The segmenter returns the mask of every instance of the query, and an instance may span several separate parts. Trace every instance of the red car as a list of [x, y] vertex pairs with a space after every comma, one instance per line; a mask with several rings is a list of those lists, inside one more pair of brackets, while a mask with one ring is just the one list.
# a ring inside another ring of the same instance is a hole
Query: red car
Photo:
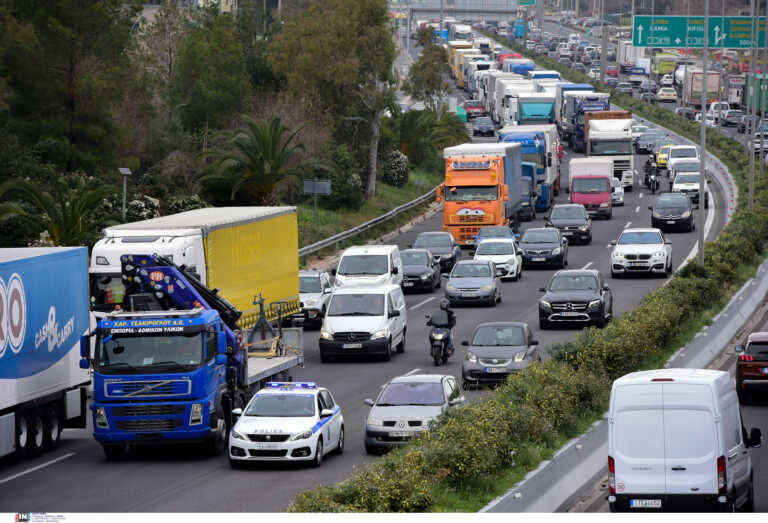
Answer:
[[478, 100], [467, 100], [461, 104], [465, 110], [467, 114], [467, 119], [473, 119], [479, 117], [486, 116], [486, 112], [483, 103]]
[[735, 376], [737, 391], [742, 403], [748, 403], [753, 397], [755, 393], [768, 391], [768, 332], [753, 332], [748, 337], [746, 346], [737, 346], [736, 351], [738, 356]]
[[618, 70], [617, 66], [612, 66], [610, 65], [606, 67], [606, 75], [609, 76], [618, 77]]

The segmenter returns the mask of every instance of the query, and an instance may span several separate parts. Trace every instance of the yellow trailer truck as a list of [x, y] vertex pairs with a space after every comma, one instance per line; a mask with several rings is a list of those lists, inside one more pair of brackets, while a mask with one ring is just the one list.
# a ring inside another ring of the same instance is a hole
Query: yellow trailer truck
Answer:
[[454, 77], [454, 70], [453, 66], [455, 57], [455, 52], [459, 49], [469, 49], [473, 47], [473, 43], [466, 41], [448, 41], [448, 54], [449, 64], [451, 72], [451, 76]]
[[254, 296], [262, 295], [267, 305], [274, 304], [269, 310], [270, 319], [275, 319], [277, 304], [281, 303], [281, 311], [284, 316], [299, 311], [298, 295], [299, 291], [298, 269], [299, 265], [297, 215], [295, 207], [227, 207], [223, 208], [206, 208], [110, 227], [103, 230], [103, 236], [93, 247], [89, 269], [91, 309], [97, 316], [125, 307], [122, 302], [124, 290], [121, 280], [120, 255], [125, 254], [159, 254], [193, 271], [206, 286], [213, 289], [244, 313], [240, 320], [246, 328], [254, 321], [257, 311], [254, 305]]

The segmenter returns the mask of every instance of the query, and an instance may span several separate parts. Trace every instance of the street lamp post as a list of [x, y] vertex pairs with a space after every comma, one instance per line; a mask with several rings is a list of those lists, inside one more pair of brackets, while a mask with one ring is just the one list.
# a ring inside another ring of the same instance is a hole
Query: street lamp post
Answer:
[[708, 74], [707, 70], [708, 62], [709, 45], [708, 38], [709, 0], [705, 0], [704, 29], [703, 69], [702, 73], [703, 77], [703, 86], [701, 95], [702, 115], [700, 127], [700, 154], [701, 172], [699, 186], [699, 211], [698, 256], [698, 264], [704, 266], [704, 235], [705, 211], [706, 167], [706, 120], [704, 110], [706, 105], [708, 80]]
[[117, 168], [122, 176], [122, 219], [124, 223], [126, 220], [127, 204], [126, 200], [127, 188], [127, 179], [131, 174], [131, 170], [128, 168], [121, 168]]

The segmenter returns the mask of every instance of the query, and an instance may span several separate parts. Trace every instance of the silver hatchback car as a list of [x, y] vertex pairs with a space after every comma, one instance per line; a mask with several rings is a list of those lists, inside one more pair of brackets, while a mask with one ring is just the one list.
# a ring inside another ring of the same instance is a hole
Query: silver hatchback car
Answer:
[[370, 454], [404, 444], [427, 429], [429, 423], [447, 409], [463, 404], [465, 400], [455, 378], [449, 375], [423, 374], [396, 377], [383, 386], [376, 400], [366, 399], [365, 404], [372, 407], [367, 417], [365, 429], [365, 452]]

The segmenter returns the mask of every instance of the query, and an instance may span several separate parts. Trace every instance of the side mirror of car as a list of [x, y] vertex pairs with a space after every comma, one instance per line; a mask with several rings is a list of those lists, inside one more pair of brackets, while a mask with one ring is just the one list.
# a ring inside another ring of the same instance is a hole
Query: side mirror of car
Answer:
[[651, 211], [653, 210], [653, 207], [652, 206], [648, 206], [648, 210]]
[[603, 285], [603, 291], [609, 291], [611, 290], [610, 287], [609, 288], [606, 284], [604, 287]]
[[740, 354], [744, 353], [745, 349], [744, 345], [737, 345], [735, 348], [735, 352], [738, 354]]
[[449, 401], [449, 406], [457, 406], [461, 405], [465, 402], [465, 398], [463, 395]]
[[337, 274], [337, 269], [333, 268], [331, 271], [331, 274], [334, 276], [338, 275]]
[[571, 188], [567, 187], [565, 189], [566, 194], [569, 194], [570, 193], [570, 189]]
[[760, 448], [762, 443], [762, 438], [761, 429], [757, 428], [752, 428], [749, 435], [749, 441], [747, 446], [751, 448]]
[[326, 418], [332, 416], [334, 411], [331, 409], [323, 409], [320, 414], [321, 419], [322, 418]]
[[672, 241], [667, 239], [667, 240], [664, 241], [664, 244], [667, 245], [672, 245]]
[[539, 345], [539, 341], [537, 340], [531, 340], [529, 344], [529, 345], [534, 346]]
[[441, 276], [443, 278], [449, 278], [450, 274], [448, 273], [442, 273]]
[[323, 294], [330, 294], [332, 293], [332, 289], [331, 287], [327, 287], [323, 289]]
[[375, 404], [373, 399], [365, 399], [364, 402], [364, 404], [370, 407], [373, 407], [374, 405]]
[[538, 290], [540, 291], [538, 292], [546, 292], [546, 288], [542, 287], [541, 286]]
[[548, 219], [545, 220], [545, 225], [546, 227], [550, 227], [553, 226], [552, 222]]
[[615, 193], [616, 192], [616, 188], [615, 187], [611, 187], [611, 193]]
[[390, 312], [389, 315], [390, 318], [399, 317], [401, 315], [399, 310], [395, 309]]
[[242, 415], [243, 411], [242, 408], [236, 408], [231, 411], [231, 415], [234, 417], [238, 417]]
[[617, 244], [616, 240], [612, 240], [610, 243], [610, 245], [615, 246]]
[[392, 267], [391, 273], [394, 275], [397, 275], [399, 271], [398, 268], [399, 267], [394, 266], [396, 267]]

